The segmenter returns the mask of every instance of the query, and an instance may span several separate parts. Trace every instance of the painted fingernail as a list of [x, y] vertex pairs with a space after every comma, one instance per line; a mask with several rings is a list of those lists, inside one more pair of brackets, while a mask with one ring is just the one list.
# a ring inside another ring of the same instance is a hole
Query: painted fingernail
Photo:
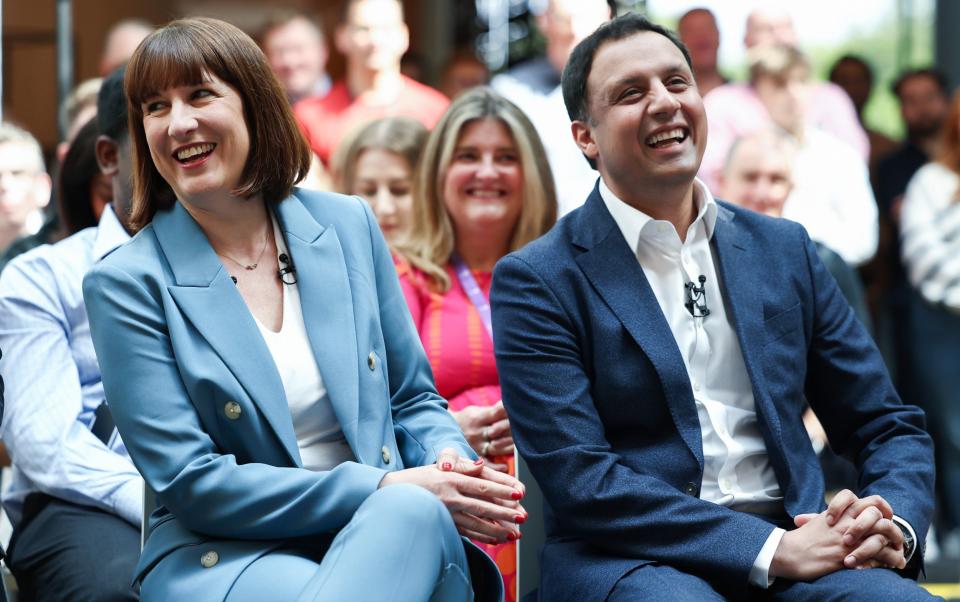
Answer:
[[477, 466], [484, 464], [484, 460], [483, 458], [479, 458], [472, 463]]
[[524, 515], [516, 515], [514, 518], [515, 523], [520, 524], [524, 523], [526, 521], [527, 517]]
[[513, 491], [511, 494], [511, 498], [516, 501], [520, 500], [523, 498], [523, 494], [521, 492], [517, 491]]
[[448, 461], [446, 461], [442, 463], [441, 468], [443, 471], [448, 471], [452, 470], [452, 463]]
[[511, 532], [507, 534], [507, 539], [510, 541], [516, 541], [518, 538], [517, 534]]

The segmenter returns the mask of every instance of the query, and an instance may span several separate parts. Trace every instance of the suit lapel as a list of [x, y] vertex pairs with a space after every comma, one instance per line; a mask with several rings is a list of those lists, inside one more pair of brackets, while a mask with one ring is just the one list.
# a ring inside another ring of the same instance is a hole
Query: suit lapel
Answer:
[[574, 244], [586, 250], [575, 259], [582, 271], [651, 362], [661, 382], [662, 389], [671, 414], [679, 432], [699, 464], [703, 468], [702, 439], [697, 412], [685, 366], [673, 335], [650, 285], [633, 252], [627, 244], [596, 188], [579, 214], [580, 224], [574, 229], [577, 234]]
[[154, 232], [168, 261], [176, 283], [167, 288], [182, 313], [216, 352], [259, 409], [275, 433], [293, 465], [301, 466], [293, 425], [282, 382], [273, 359], [248, 308], [201, 229], [179, 202], [171, 210], [157, 214], [153, 221]]
[[765, 341], [763, 306], [756, 280], [766, 269], [757, 263], [763, 259], [753, 247], [753, 241], [750, 232], [736, 223], [735, 215], [728, 209], [718, 205], [718, 216], [713, 238], [726, 307], [731, 317], [752, 386], [756, 408], [761, 418], [760, 424], [770, 426], [772, 440], [765, 434], [768, 450], [778, 449], [781, 439], [781, 425], [778, 413], [766, 393], [761, 365], [758, 359]]
[[321, 226], [298, 199], [291, 197], [277, 205], [277, 215], [295, 267], [305, 325], [313, 352], [335, 413], [346, 438], [359, 458], [358, 423], [359, 401], [359, 380], [358, 347], [351, 287], [343, 251], [335, 228]]

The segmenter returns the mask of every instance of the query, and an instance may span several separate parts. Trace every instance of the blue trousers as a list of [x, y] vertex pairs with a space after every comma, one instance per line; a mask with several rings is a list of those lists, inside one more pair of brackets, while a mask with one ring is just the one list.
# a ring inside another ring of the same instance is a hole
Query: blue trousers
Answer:
[[[797, 582], [777, 579], [769, 590], [753, 589], [749, 600], [779, 602], [869, 601], [874, 602], [904, 602], [937, 600], [914, 581], [900, 576], [891, 570], [881, 569], [864, 570], [841, 570], [811, 582]], [[691, 602], [726, 601], [724, 597], [713, 589], [707, 581], [665, 565], [650, 564], [631, 571], [618, 582], [606, 600], [610, 602], [628, 602], [650, 600], [668, 600], [680, 602]]]
[[352, 519], [336, 536], [324, 553], [287, 547], [265, 555], [251, 564], [239, 577], [228, 594], [226, 602], [294, 601], [395, 600], [451, 602], [471, 602], [473, 598], [468, 562], [463, 540], [458, 533], [449, 512], [436, 496], [422, 488], [410, 485], [395, 485], [378, 490], [362, 504]]

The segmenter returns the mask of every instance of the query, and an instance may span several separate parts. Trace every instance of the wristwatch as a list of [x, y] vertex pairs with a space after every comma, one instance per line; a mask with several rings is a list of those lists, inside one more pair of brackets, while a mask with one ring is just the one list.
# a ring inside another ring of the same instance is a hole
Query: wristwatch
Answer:
[[908, 563], [911, 559], [916, 547], [916, 542], [911, 530], [904, 524], [901, 521], [896, 520], [892, 521], [899, 527], [903, 534], [904, 539], [903, 548], [903, 553], [905, 559]]

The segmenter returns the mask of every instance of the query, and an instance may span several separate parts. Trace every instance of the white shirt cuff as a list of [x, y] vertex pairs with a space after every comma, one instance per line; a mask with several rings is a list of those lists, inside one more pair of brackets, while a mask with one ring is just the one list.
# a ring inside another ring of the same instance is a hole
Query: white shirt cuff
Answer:
[[905, 520], [899, 516], [893, 515], [892, 520], [898, 525], [906, 528], [914, 542], [914, 547], [910, 555], [905, 557], [905, 562], [910, 562], [911, 558], [916, 554], [917, 549], [921, 546], [922, 542], [919, 542], [915, 532], [911, 525]]
[[767, 589], [773, 583], [775, 578], [769, 576], [769, 570], [776, 552], [783, 537], [786, 532], [783, 528], [775, 528], [766, 541], [754, 562], [749, 575], [749, 583], [762, 589]]

